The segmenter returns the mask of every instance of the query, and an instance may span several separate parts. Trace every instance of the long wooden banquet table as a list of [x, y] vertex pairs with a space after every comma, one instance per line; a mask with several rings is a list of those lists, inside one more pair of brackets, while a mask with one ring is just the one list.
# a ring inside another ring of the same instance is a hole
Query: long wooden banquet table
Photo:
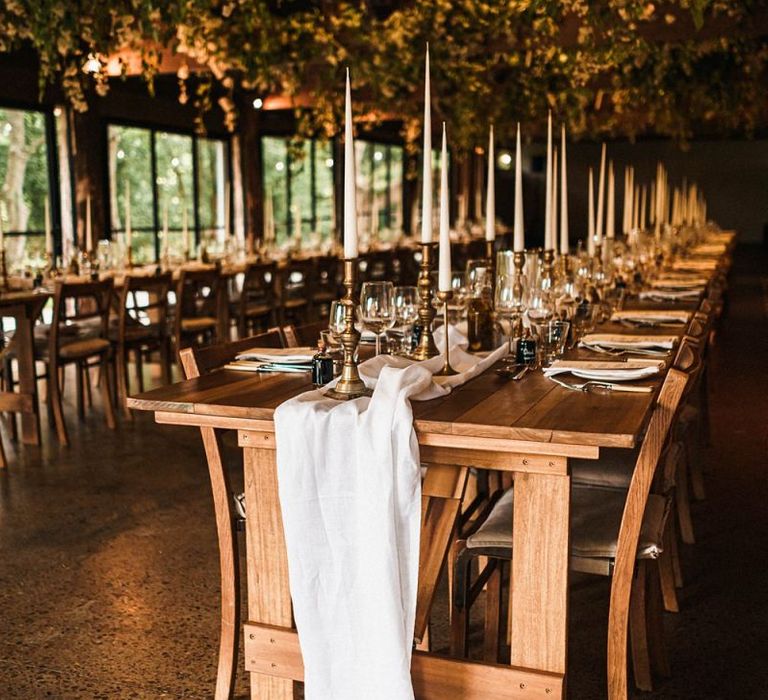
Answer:
[[[411, 668], [418, 700], [565, 697], [567, 659], [570, 487], [569, 458], [599, 459], [601, 448], [632, 448], [641, 442], [663, 375], [646, 381], [656, 390], [651, 393], [585, 393], [562, 388], [535, 371], [516, 383], [502, 378], [491, 369], [444, 397], [413, 404], [414, 424], [426, 473], [423, 485], [422, 531], [415, 639], [419, 642], [424, 638], [437, 585], [451, 542], [471, 468], [513, 472], [515, 482], [514, 545], [511, 591], [511, 665], [489, 665], [416, 651]], [[308, 374], [266, 374], [223, 370], [159, 389], [129, 399], [131, 408], [154, 411], [157, 423], [236, 430], [243, 454], [248, 517], [246, 522], [248, 617], [245, 627], [245, 668], [252, 673], [252, 698], [292, 699], [294, 682], [302, 679], [303, 670], [297, 635], [293, 628], [286, 559], [278, 494], [273, 417], [275, 408], [288, 399], [312, 388]], [[600, 327], [607, 332], [633, 332], [622, 326], [607, 324]], [[583, 350], [574, 350], [574, 357], [601, 359]], [[683, 334], [685, 326], [676, 331], [666, 327], [656, 332]], [[675, 307], [692, 311], [697, 306], [689, 302]]]

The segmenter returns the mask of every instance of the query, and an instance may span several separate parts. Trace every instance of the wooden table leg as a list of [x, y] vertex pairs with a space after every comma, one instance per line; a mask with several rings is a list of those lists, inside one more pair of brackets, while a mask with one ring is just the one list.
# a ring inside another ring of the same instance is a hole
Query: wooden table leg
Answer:
[[566, 670], [567, 641], [570, 481], [570, 476], [518, 473], [515, 478], [514, 503], [512, 582], [510, 603], [512, 612], [511, 665], [564, 674]]
[[17, 325], [14, 337], [14, 342], [16, 346], [19, 377], [19, 389], [20, 393], [31, 395], [33, 408], [33, 412], [21, 412], [21, 439], [23, 444], [40, 445], [40, 432], [39, 409], [34, 354], [34, 345], [33, 328], [35, 319], [27, 313], [18, 316], [16, 320]]
[[[287, 559], [279, 500], [275, 449], [244, 447], [245, 494], [247, 511], [246, 526], [248, 614], [250, 621], [288, 628], [293, 626]], [[294, 684], [292, 680], [251, 673], [251, 699], [256, 700], [294, 700]]]

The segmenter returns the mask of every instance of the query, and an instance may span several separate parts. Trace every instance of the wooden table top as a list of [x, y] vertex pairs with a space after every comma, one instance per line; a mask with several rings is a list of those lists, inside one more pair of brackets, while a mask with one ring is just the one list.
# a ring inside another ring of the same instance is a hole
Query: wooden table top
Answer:
[[37, 289], [21, 290], [0, 291], [0, 309], [3, 309], [21, 304], [43, 301], [47, 300], [52, 295], [49, 291], [42, 288]]
[[[530, 371], [521, 381], [512, 381], [496, 374], [493, 367], [457, 389], [447, 396], [423, 402], [413, 401], [414, 424], [418, 435], [455, 436], [603, 447], [633, 447], [640, 442], [657, 391], [645, 394], [621, 393], [585, 393], [566, 389], [545, 378], [541, 371]], [[216, 425], [216, 419], [222, 419], [220, 427], [233, 427], [237, 421], [265, 421], [261, 429], [268, 429], [276, 407], [288, 399], [313, 388], [309, 373], [279, 374], [262, 374], [222, 369], [202, 377], [158, 388], [128, 399], [132, 408], [170, 414], [187, 414], [177, 420], [182, 423]], [[684, 328], [635, 331], [615, 324], [605, 324], [597, 328], [601, 332], [682, 334]], [[575, 349], [567, 355], [574, 359], [602, 360], [609, 358], [581, 349]], [[663, 374], [644, 382], [658, 390], [663, 380]], [[679, 303], [675, 308], [691, 310], [696, 305]]]

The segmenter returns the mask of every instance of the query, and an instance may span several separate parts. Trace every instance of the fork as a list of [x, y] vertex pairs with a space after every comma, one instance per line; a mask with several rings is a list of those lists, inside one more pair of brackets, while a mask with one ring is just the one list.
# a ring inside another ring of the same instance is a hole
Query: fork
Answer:
[[608, 391], [612, 391], [634, 393], [652, 393], [653, 387], [618, 384], [591, 380], [580, 384], [573, 384], [562, 381], [553, 376], [548, 376], [549, 379], [564, 388], [577, 391], [588, 392], [594, 389], [603, 389]]
[[617, 357], [625, 355], [640, 355], [654, 357], [665, 357], [670, 353], [665, 350], [656, 350], [649, 348], [623, 349], [612, 349], [603, 347], [599, 345], [594, 345], [581, 343], [581, 347], [596, 353]]

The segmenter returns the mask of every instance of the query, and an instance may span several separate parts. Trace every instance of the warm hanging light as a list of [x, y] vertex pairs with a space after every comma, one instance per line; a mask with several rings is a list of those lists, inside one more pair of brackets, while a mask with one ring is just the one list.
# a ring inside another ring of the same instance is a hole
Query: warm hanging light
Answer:
[[102, 63], [98, 56], [92, 52], [88, 54], [87, 59], [83, 65], [82, 69], [84, 73], [89, 74], [95, 74], [100, 72], [102, 67]]

